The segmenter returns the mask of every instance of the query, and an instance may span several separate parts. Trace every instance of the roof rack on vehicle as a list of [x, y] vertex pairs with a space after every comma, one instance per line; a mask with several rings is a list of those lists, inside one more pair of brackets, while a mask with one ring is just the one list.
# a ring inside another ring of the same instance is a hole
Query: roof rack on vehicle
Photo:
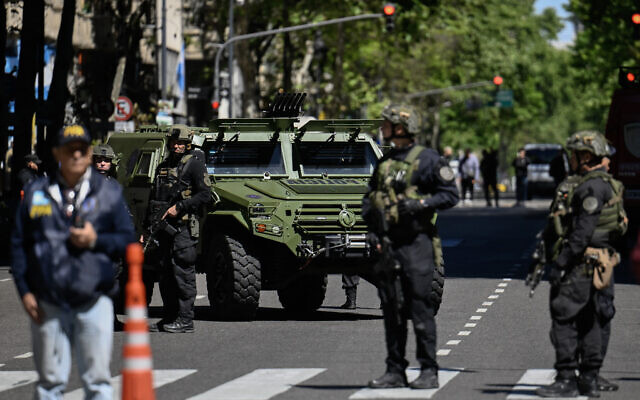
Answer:
[[277, 93], [274, 99], [265, 110], [263, 110], [264, 117], [286, 117], [284, 118], [298, 117], [302, 112], [302, 107], [307, 94], [305, 93]]

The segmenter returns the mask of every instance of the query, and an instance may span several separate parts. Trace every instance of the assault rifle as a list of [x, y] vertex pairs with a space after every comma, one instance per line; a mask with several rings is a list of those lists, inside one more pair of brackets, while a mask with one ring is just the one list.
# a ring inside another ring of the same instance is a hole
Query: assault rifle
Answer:
[[539, 232], [536, 236], [537, 241], [536, 246], [532, 255], [532, 261], [529, 267], [528, 273], [525, 280], [525, 285], [530, 287], [529, 297], [533, 297], [536, 288], [539, 284], [545, 273], [547, 261], [546, 252], [546, 245], [543, 236], [543, 232]]
[[149, 206], [150, 220], [151, 222], [147, 230], [149, 235], [145, 235], [145, 241], [143, 249], [146, 251], [150, 244], [159, 245], [158, 240], [158, 236], [160, 232], [164, 232], [172, 237], [179, 233], [179, 229], [171, 225], [166, 219], [161, 218], [169, 207], [169, 203], [160, 201], [151, 201]]
[[404, 294], [402, 289], [401, 272], [402, 268], [400, 264], [392, 255], [392, 243], [387, 234], [388, 230], [388, 225], [384, 217], [383, 212], [373, 207], [374, 213], [375, 234], [379, 237], [381, 249], [379, 253], [376, 248], [371, 250], [377, 255], [378, 259], [373, 268], [375, 276], [379, 279], [381, 300], [385, 303], [392, 304], [396, 310], [396, 318], [398, 323], [402, 323], [402, 314], [404, 306]]

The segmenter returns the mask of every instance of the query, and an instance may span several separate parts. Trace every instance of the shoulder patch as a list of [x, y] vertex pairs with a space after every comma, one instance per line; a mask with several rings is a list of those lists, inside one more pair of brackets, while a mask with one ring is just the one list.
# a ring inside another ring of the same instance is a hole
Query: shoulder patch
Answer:
[[583, 201], [582, 206], [585, 211], [589, 214], [593, 213], [597, 208], [598, 206], [598, 200], [593, 196], [587, 196]]
[[453, 170], [450, 166], [442, 166], [439, 170], [439, 174], [441, 178], [445, 181], [451, 181], [455, 178], [455, 174]]

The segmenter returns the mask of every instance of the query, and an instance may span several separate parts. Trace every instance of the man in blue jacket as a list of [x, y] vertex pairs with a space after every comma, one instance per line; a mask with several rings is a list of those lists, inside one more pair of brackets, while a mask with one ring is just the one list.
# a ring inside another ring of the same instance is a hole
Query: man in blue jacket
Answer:
[[107, 180], [90, 167], [92, 153], [89, 134], [83, 126], [73, 125], [61, 129], [53, 154], [59, 164], [59, 171], [51, 177], [38, 178], [24, 188], [24, 198], [18, 208], [12, 239], [12, 270], [17, 288], [24, 307], [31, 320], [34, 360], [39, 376], [35, 398], [62, 398], [71, 368], [71, 347], [77, 352], [79, 372], [87, 399], [112, 399], [109, 365], [112, 347], [113, 305], [109, 296], [115, 288], [115, 262], [124, 255], [125, 247], [134, 240], [134, 228], [123, 198], [121, 187], [113, 180]]

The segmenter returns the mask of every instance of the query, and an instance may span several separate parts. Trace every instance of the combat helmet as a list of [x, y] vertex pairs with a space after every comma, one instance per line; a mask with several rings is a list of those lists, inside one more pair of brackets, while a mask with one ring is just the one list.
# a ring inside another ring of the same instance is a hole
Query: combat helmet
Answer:
[[413, 108], [409, 106], [400, 104], [388, 104], [382, 111], [381, 116], [395, 125], [399, 124], [403, 126], [409, 135], [416, 135], [419, 131], [419, 123], [417, 114]]
[[193, 135], [193, 131], [183, 124], [177, 124], [172, 126], [169, 130], [167, 135], [172, 138], [182, 141], [191, 142]]
[[98, 144], [93, 147], [93, 157], [99, 156], [100, 157], [105, 157], [111, 159], [111, 163], [114, 165], [118, 165], [119, 159], [116, 155], [113, 149], [110, 145], [106, 144]]
[[597, 157], [608, 157], [611, 153], [611, 149], [603, 135], [596, 131], [580, 131], [570, 136], [567, 141], [566, 146], [569, 151], [586, 151], [591, 153]]

